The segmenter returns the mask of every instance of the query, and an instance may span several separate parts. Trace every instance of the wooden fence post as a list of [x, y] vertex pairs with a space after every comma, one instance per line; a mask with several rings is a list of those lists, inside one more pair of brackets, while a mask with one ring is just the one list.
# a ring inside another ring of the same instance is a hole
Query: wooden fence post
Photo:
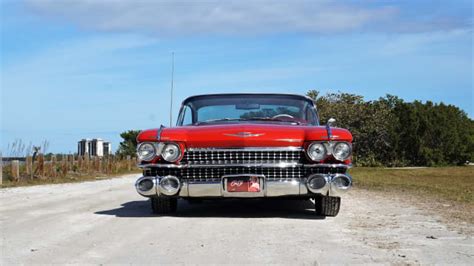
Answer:
[[72, 163], [72, 169], [75, 173], [76, 172], [78, 171], [77, 160], [75, 155], [73, 154], [71, 155]]
[[31, 156], [27, 156], [25, 162], [25, 167], [26, 173], [29, 177], [31, 175], [32, 171], [32, 158]]
[[108, 171], [107, 170], [110, 159], [110, 157], [109, 156], [105, 156], [103, 157], [102, 172], [105, 174], [107, 174]]
[[82, 156], [78, 154], [77, 163], [78, 168], [81, 173], [83, 169], [83, 158]]
[[68, 170], [67, 167], [68, 167], [67, 163], [67, 159], [66, 155], [63, 154], [61, 157], [61, 173], [62, 177], [66, 177], [67, 175]]
[[11, 172], [14, 181], [18, 181], [20, 176], [19, 169], [19, 162], [18, 160], [14, 160], [12, 161], [11, 162], [11, 168], [12, 174]]
[[36, 157], [38, 158], [38, 162], [36, 171], [41, 179], [44, 179], [45, 175], [44, 177], [44, 155], [42, 154], [40, 154]]
[[3, 163], [2, 154], [0, 150], [0, 185], [4, 184], [3, 183]]
[[94, 167], [96, 172], [100, 172], [100, 158], [97, 156], [95, 156], [94, 159]]
[[28, 175], [31, 180], [34, 178], [34, 164], [32, 156], [27, 156], [26, 159], [26, 170]]
[[57, 159], [55, 155], [52, 155], [51, 158], [51, 176], [54, 178], [58, 177], [57, 176]]
[[[33, 157], [29, 156], [26, 159], [26, 160], [28, 164], [28, 160], [29, 158], [30, 170], [30, 178], [32, 181], [35, 176], [35, 162], [33, 161]], [[28, 165], [25, 166], [28, 168]]]
[[68, 171], [73, 171], [74, 169], [74, 156], [72, 155], [68, 155], [68, 161], [67, 159], [68, 165]]
[[90, 169], [90, 159], [88, 153], [86, 152], [84, 156], [84, 161], [86, 172], [87, 173], [89, 173]]
[[112, 168], [114, 161], [114, 157], [110, 155], [108, 161], [107, 170], [107, 174], [111, 174], [112, 172]]
[[65, 155], [64, 157], [65, 161], [66, 174], [69, 172], [70, 168], [70, 166], [69, 155]]
[[127, 171], [129, 171], [130, 173], [132, 166], [132, 162], [130, 154], [129, 156], [128, 154], [126, 158], [127, 162]]

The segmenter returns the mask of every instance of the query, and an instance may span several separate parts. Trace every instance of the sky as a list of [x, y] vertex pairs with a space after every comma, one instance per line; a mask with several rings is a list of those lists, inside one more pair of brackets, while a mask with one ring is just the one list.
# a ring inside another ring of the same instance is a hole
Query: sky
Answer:
[[68, 0], [64, 1], [42, 0], [1, 0], [0, 98], [1, 102], [1, 151], [7, 157], [15, 140], [38, 145], [47, 140], [49, 152], [76, 152], [78, 139], [87, 138], [101, 138], [111, 141], [114, 148], [118, 146], [121, 132], [132, 129], [155, 128], [169, 123], [171, 64], [171, 52], [175, 53], [174, 96], [173, 115], [175, 120], [182, 100], [190, 95], [227, 92], [268, 92], [304, 94], [312, 88], [324, 93], [340, 91], [362, 95], [369, 101], [389, 94], [396, 95], [407, 101], [416, 100], [442, 102], [459, 106], [473, 119], [473, 6], [470, 0], [432, 0], [288, 1], [245, 0], [228, 1]]

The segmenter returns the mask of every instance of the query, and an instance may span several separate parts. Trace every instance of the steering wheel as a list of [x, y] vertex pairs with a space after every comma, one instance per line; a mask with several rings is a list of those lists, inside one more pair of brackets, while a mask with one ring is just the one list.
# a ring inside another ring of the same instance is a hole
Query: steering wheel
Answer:
[[288, 114], [280, 114], [273, 116], [272, 119], [281, 118], [287, 118], [294, 119], [294, 117]]

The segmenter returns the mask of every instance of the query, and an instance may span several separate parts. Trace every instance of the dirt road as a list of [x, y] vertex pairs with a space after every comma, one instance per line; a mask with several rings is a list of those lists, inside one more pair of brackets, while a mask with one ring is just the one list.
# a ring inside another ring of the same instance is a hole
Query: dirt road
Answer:
[[50, 185], [0, 190], [1, 248], [0, 265], [41, 263], [110, 264], [193, 263], [232, 263], [236, 264], [249, 263], [309, 264], [346, 263], [405, 263], [474, 264], [474, 243], [471, 235], [465, 235], [448, 229], [437, 217], [415, 207], [411, 207], [383, 195], [355, 189], [344, 197], [341, 213], [338, 217], [324, 219], [314, 216], [310, 203], [284, 200], [264, 201], [239, 201], [233, 200], [192, 205], [180, 201], [180, 211], [177, 217], [159, 217], [151, 215], [148, 201], [136, 194], [133, 185], [135, 176], [74, 184]]

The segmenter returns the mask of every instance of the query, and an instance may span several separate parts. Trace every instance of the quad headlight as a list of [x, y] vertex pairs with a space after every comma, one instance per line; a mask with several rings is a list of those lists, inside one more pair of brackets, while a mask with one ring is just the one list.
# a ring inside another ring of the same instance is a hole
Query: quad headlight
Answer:
[[155, 145], [153, 143], [145, 142], [140, 144], [139, 145], [137, 148], [137, 155], [139, 159], [140, 160], [145, 161], [149, 161], [153, 159], [155, 157], [156, 153]]
[[178, 144], [174, 143], [155, 143], [145, 142], [140, 144], [137, 148], [137, 155], [140, 161], [150, 161], [156, 156], [160, 155], [165, 161], [170, 162], [176, 162], [181, 156], [181, 150]]
[[175, 162], [180, 158], [181, 154], [181, 151], [180, 146], [174, 143], [168, 143], [170, 144], [165, 144], [162, 150], [161, 151], [161, 155], [163, 159], [169, 162]]
[[312, 143], [308, 148], [307, 153], [310, 159], [314, 161], [320, 161], [326, 158], [327, 154], [327, 150], [326, 146], [322, 143], [314, 142], [316, 143]]
[[327, 158], [328, 155], [332, 154], [335, 159], [339, 161], [344, 161], [351, 157], [352, 152], [352, 148], [349, 142], [313, 142], [308, 146], [307, 150], [307, 154], [309, 158], [313, 161], [322, 161]]
[[332, 153], [335, 159], [342, 161], [346, 160], [351, 156], [352, 150], [351, 145], [345, 142], [339, 142], [335, 144], [332, 150]]

